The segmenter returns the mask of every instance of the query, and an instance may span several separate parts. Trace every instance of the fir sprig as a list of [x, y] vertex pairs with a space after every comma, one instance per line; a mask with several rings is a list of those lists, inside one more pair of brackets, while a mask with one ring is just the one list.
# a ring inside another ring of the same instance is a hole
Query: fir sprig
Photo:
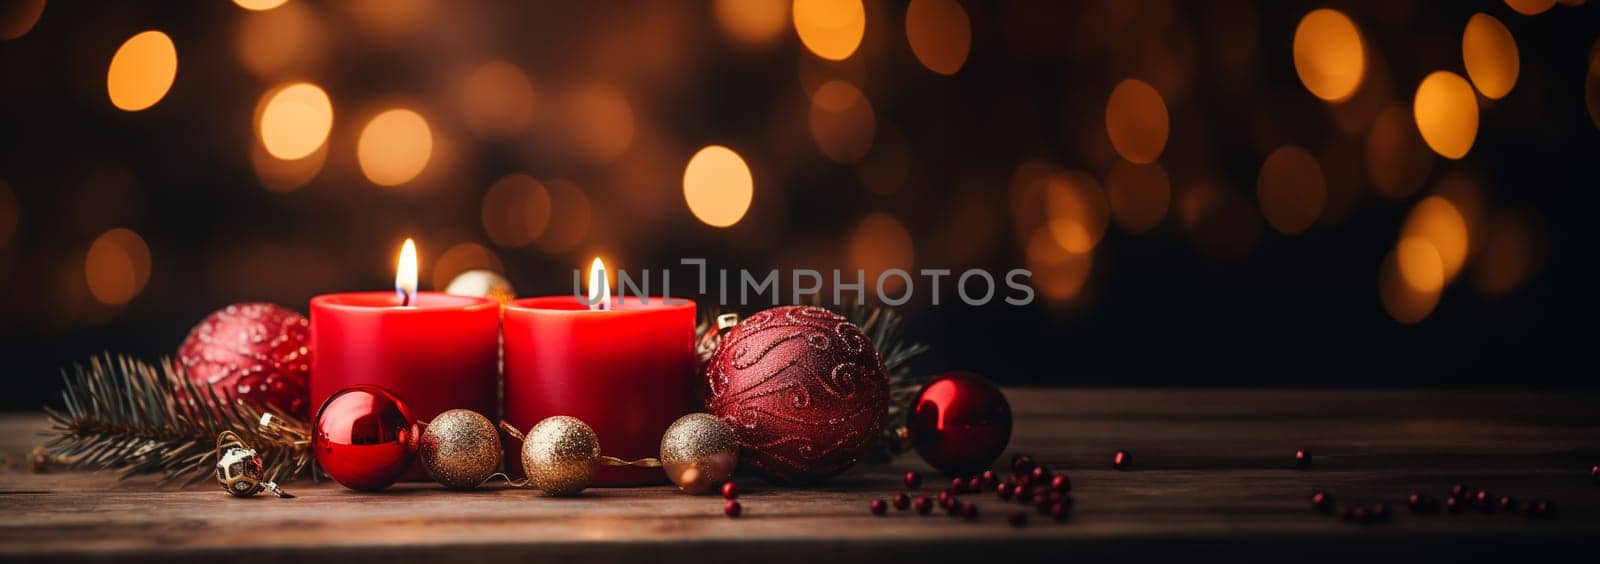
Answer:
[[311, 456], [307, 424], [270, 407], [260, 408], [191, 381], [177, 365], [165, 359], [155, 364], [109, 353], [63, 371], [62, 408], [45, 407], [52, 425], [46, 449], [55, 459], [76, 468], [120, 470], [124, 479], [141, 474], [161, 473], [161, 483], [191, 484], [212, 476], [216, 459], [215, 445], [219, 434], [232, 430], [257, 452], [265, 467], [264, 480], [282, 482], [309, 475]]

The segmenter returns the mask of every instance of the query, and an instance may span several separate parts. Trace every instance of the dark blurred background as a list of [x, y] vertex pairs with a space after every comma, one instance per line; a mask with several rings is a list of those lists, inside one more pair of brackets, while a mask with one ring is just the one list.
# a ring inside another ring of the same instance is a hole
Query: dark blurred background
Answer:
[[[0, 369], [7, 377], [0, 408], [33, 409], [55, 397], [60, 366], [106, 350], [151, 358], [171, 354], [195, 321], [228, 303], [265, 300], [303, 311], [315, 293], [391, 287], [399, 241], [417, 238], [423, 289], [439, 289], [468, 268], [501, 270], [522, 296], [570, 291], [572, 271], [598, 255], [627, 270], [674, 268], [675, 294], [696, 274], [679, 257], [706, 257], [714, 269], [811, 269], [1032, 268], [1040, 299], [1028, 307], [962, 305], [947, 279], [936, 308], [923, 277], [903, 310], [911, 336], [933, 346], [920, 369], [969, 368], [1009, 385], [1307, 386], [1586, 386], [1594, 292], [1581, 286], [1600, 145], [1600, 7], [1583, 0], [1304, 2], [746, 0], [711, 2], [272, 1], [182, 3], [0, 0]], [[712, 163], [684, 183], [689, 159], [708, 145], [727, 146], [739, 158]], [[750, 169], [750, 207], [741, 213], [738, 160]]]

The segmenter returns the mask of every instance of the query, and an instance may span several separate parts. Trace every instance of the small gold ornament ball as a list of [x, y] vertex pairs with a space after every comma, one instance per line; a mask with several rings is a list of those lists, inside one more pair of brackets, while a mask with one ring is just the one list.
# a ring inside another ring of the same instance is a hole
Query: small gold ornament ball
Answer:
[[586, 488], [593, 476], [600, 456], [600, 446], [595, 432], [581, 420], [568, 416], [553, 416], [540, 421], [526, 434], [521, 455], [523, 467], [531, 485], [549, 495], [566, 496], [575, 494]]
[[262, 483], [263, 464], [253, 449], [241, 448], [228, 448], [219, 457], [216, 467], [216, 477], [222, 488], [235, 497], [251, 497], [265, 489]]
[[454, 295], [489, 298], [495, 300], [503, 305], [515, 299], [515, 292], [510, 282], [500, 274], [490, 270], [482, 269], [474, 269], [463, 272], [452, 279], [446, 287], [445, 292]]
[[502, 453], [498, 432], [493, 424], [481, 414], [467, 409], [453, 409], [442, 413], [428, 423], [419, 440], [418, 457], [424, 469], [433, 480], [446, 487], [460, 489], [474, 488], [486, 481], [497, 470]]
[[733, 428], [721, 419], [706, 413], [693, 413], [681, 417], [670, 426], [663, 435], [660, 448], [661, 463], [670, 480], [685, 493], [698, 495], [714, 491], [733, 474], [736, 468], [739, 448]]

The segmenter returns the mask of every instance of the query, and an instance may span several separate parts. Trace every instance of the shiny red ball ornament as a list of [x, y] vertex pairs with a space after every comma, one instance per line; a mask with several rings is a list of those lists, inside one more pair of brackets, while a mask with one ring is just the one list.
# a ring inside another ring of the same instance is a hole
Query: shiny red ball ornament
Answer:
[[724, 335], [706, 366], [708, 411], [733, 426], [741, 448], [740, 465], [778, 482], [813, 482], [827, 478], [853, 465], [880, 433], [888, 407], [889, 385], [880, 355], [866, 335], [846, 318], [821, 308], [809, 306], [785, 306], [764, 310], [742, 321]]
[[342, 389], [328, 398], [317, 412], [312, 445], [319, 468], [337, 482], [351, 489], [363, 491], [382, 490], [395, 482], [413, 463], [418, 444], [419, 428], [409, 409], [403, 401], [387, 389], [378, 386], [361, 385]]
[[268, 303], [242, 303], [228, 306], [212, 313], [194, 326], [177, 351], [177, 361], [197, 385], [212, 387], [221, 397], [236, 397], [260, 406], [270, 406], [302, 420], [307, 418], [310, 399], [308, 381], [311, 360], [309, 348], [309, 320], [297, 312]]
[[913, 401], [908, 421], [912, 445], [922, 458], [940, 471], [950, 475], [971, 475], [987, 469], [1004, 450], [1010, 439], [1013, 421], [1009, 403], [999, 389], [982, 377], [969, 372], [952, 372], [937, 377], [924, 386]]

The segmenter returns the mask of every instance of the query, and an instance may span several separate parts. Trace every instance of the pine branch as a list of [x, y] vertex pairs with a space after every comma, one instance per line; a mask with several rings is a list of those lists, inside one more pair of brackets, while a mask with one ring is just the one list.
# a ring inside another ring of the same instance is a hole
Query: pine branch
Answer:
[[161, 485], [176, 482], [188, 485], [212, 476], [216, 460], [215, 445], [218, 434], [232, 430], [257, 451], [265, 467], [265, 481], [288, 481], [309, 474], [311, 454], [307, 424], [270, 407], [262, 409], [229, 396], [219, 395], [212, 387], [194, 384], [175, 364], [165, 359], [155, 365], [110, 353], [90, 359], [87, 367], [76, 363], [64, 372], [63, 408], [45, 407], [53, 428], [45, 449], [55, 458], [77, 468], [121, 470], [123, 479], [142, 474], [162, 473]]

